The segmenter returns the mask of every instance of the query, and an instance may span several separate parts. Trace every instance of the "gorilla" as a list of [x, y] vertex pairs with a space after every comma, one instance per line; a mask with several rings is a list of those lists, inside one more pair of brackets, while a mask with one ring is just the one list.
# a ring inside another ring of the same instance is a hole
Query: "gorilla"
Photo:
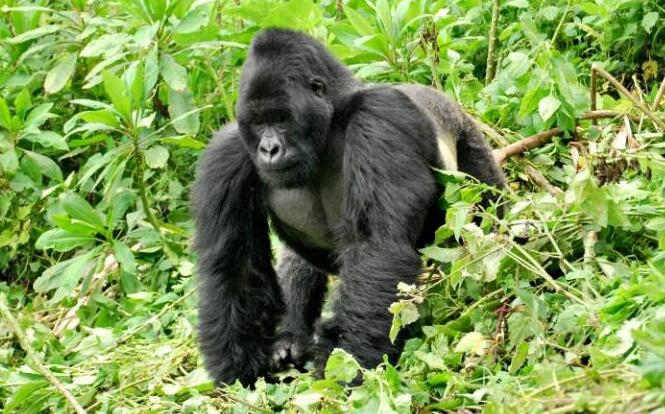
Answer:
[[[402, 341], [392, 345], [388, 337], [392, 319], [387, 307], [396, 299], [398, 282], [414, 283], [423, 266], [417, 248], [430, 241], [443, 215], [437, 205], [441, 190], [432, 167], [462, 171], [493, 187], [504, 188], [504, 179], [483, 136], [461, 108], [431, 88], [416, 85], [378, 86], [363, 85], [319, 42], [302, 33], [281, 29], [267, 29], [255, 35], [241, 73], [235, 122], [229, 123], [215, 135], [200, 160], [192, 195], [196, 227], [195, 248], [199, 256], [199, 342], [207, 370], [218, 384], [236, 381], [250, 386], [257, 378], [292, 364], [299, 368], [311, 357], [321, 366], [332, 349], [338, 346], [353, 355], [363, 367], [374, 367], [386, 353], [393, 361], [399, 354]], [[319, 321], [329, 273], [338, 275], [341, 282], [332, 307], [334, 316], [327, 321]], [[271, 228], [284, 244], [277, 271], [273, 269], [270, 235]], [[486, 195], [483, 203], [493, 202], [494, 195]]]

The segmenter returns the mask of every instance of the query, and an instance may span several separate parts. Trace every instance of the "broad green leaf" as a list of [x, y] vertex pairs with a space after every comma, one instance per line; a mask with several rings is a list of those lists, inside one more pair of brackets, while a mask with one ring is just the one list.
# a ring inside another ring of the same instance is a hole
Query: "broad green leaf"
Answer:
[[166, 166], [169, 156], [169, 151], [164, 146], [155, 145], [144, 151], [143, 150], [144, 158], [146, 163], [149, 167], [154, 169], [159, 168], [163, 168]]
[[488, 342], [482, 334], [478, 332], [469, 332], [461, 339], [453, 351], [456, 352], [472, 353], [481, 356], [485, 353], [489, 346]]
[[59, 166], [51, 159], [45, 156], [38, 153], [26, 150], [22, 150], [31, 160], [35, 162], [40, 169], [43, 174], [55, 181], [59, 182], [63, 182], [63, 177], [62, 172]]
[[97, 123], [107, 125], [113, 128], [119, 127], [119, 123], [114, 113], [109, 110], [103, 109], [102, 110], [92, 111], [86, 111], [79, 114], [80, 118], [87, 122], [93, 123]]
[[178, 136], [166, 137], [162, 139], [163, 142], [169, 144], [177, 146], [186, 148], [199, 149], [205, 148], [205, 144], [203, 142], [199, 141], [188, 135], [184, 135], [182, 136]]
[[48, 249], [52, 249], [59, 252], [66, 252], [76, 248], [84, 246], [95, 241], [94, 237], [88, 235], [76, 233], [71, 233], [61, 229], [53, 229], [45, 232], [39, 237], [35, 243], [35, 248], [43, 250]]
[[325, 378], [338, 381], [349, 382], [355, 379], [358, 374], [360, 367], [357, 361], [348, 353], [341, 349], [334, 349], [328, 359], [325, 368]]
[[144, 96], [150, 96], [152, 95], [151, 91], [155, 86], [158, 80], [160, 67], [158, 57], [158, 44], [155, 44], [154, 46], [146, 56], [144, 66]]
[[373, 36], [376, 32], [372, 26], [360, 13], [356, 11], [351, 7], [343, 6], [344, 13], [355, 30], [362, 36]]
[[183, 93], [187, 91], [187, 72], [185, 68], [180, 65], [167, 53], [163, 53], [160, 64], [160, 72], [162, 76], [171, 89]]
[[538, 106], [539, 116], [545, 121], [549, 120], [554, 114], [560, 106], [560, 101], [554, 96], [550, 95], [541, 99]]
[[76, 67], [77, 57], [76, 53], [71, 53], [60, 59], [58, 64], [47, 73], [44, 83], [44, 89], [47, 94], [56, 93], [62, 89], [73, 74]]
[[33, 30], [28, 31], [20, 34], [12, 38], [7, 39], [6, 41], [11, 44], [17, 44], [36, 39], [41, 38], [47, 35], [54, 33], [62, 29], [61, 25], [45, 25]]
[[513, 52], [508, 55], [506, 60], [508, 63], [504, 70], [505, 74], [511, 79], [517, 79], [527, 73], [531, 65], [531, 62], [529, 58], [526, 54], [519, 52]]
[[2, 127], [6, 129], [10, 129], [11, 119], [11, 115], [9, 111], [8, 105], [4, 99], [0, 97], [0, 127]]
[[169, 98], [169, 105], [168, 110], [172, 120], [174, 127], [178, 133], [185, 134], [193, 136], [196, 135], [200, 127], [199, 116], [190, 91], [180, 92], [169, 88], [168, 100]]
[[[658, 21], [659, 15], [660, 14], [656, 11], [652, 11], [644, 15], [641, 24], [647, 33], [651, 33], [652, 30]], [[664, 22], [661, 22], [661, 28], [663, 23]]]
[[70, 192], [63, 195], [62, 200], [62, 206], [67, 214], [72, 218], [89, 224], [101, 232], [105, 232], [105, 226], [98, 213], [87, 201], [77, 194]]
[[390, 305], [389, 310], [393, 315], [393, 319], [389, 335], [390, 340], [394, 343], [401, 328], [418, 320], [419, 314], [417, 307], [412, 301], [400, 301], [399, 302], [395, 302]]
[[424, 255], [432, 259], [442, 263], [450, 263], [454, 261], [459, 259], [463, 254], [463, 249], [459, 247], [453, 248], [443, 248], [435, 246], [428, 246], [419, 250]]
[[127, 122], [131, 122], [131, 106], [130, 101], [125, 84], [122, 80], [112, 73], [108, 71], [104, 71], [102, 74], [105, 92], [109, 97], [115, 109]]
[[509, 369], [509, 372], [513, 375], [515, 375], [519, 369], [523, 366], [526, 360], [528, 355], [529, 345], [525, 342], [521, 342], [516, 348], [513, 355]]
[[113, 53], [115, 51], [123, 47], [132, 40], [132, 37], [123, 33], [117, 33], [115, 34], [105, 34], [93, 40], [89, 43], [81, 50], [80, 55], [83, 57], [96, 57], [105, 54]]
[[101, 250], [101, 245], [83, 254], [74, 257], [66, 261], [60, 262], [46, 270], [42, 275], [35, 280], [33, 287], [37, 293], [44, 293], [54, 289], [61, 289], [65, 293], [71, 293], [84, 275], [89, 271], [92, 264], [91, 261]]
[[25, 122], [25, 127], [38, 127], [42, 125], [45, 121], [57, 116], [49, 112], [53, 105], [53, 103], [45, 103], [39, 105], [31, 110], [27, 116]]
[[16, 152], [13, 146], [10, 145], [7, 151], [3, 153], [0, 153], [0, 167], [2, 167], [2, 172], [9, 174], [15, 174], [18, 168], [19, 162]]
[[114, 239], [112, 243], [116, 258], [121, 265], [123, 270], [131, 274], [136, 274], [137, 269], [136, 264], [133, 253], [126, 244]]
[[14, 101], [15, 112], [19, 118], [23, 119], [25, 114], [30, 108], [32, 106], [30, 94], [27, 89], [22, 89], [20, 93], [16, 97]]
[[26, 135], [23, 139], [42, 145], [44, 147], [56, 149], [65, 151], [69, 149], [67, 144], [65, 138], [59, 134], [51, 131], [39, 131], [41, 132]]

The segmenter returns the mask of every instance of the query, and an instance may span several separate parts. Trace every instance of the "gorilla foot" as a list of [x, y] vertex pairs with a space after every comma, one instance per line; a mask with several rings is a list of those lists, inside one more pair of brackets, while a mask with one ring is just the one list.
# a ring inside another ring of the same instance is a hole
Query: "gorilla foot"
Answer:
[[289, 332], [281, 334], [279, 339], [275, 342], [272, 348], [272, 354], [270, 362], [270, 367], [272, 371], [278, 371], [292, 366], [298, 369], [302, 369], [310, 354], [311, 340], [308, 336], [293, 334]]

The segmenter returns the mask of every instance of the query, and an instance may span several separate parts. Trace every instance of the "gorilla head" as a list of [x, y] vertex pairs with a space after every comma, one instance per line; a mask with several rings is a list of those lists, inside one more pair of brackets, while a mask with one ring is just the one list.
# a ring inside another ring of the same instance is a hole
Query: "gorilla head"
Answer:
[[274, 188], [304, 186], [315, 173], [326, 143], [336, 101], [354, 82], [349, 71], [330, 56], [321, 44], [304, 35], [274, 29], [263, 32], [254, 39], [241, 75], [239, 99], [236, 110], [239, 128], [246, 148], [264, 182]]

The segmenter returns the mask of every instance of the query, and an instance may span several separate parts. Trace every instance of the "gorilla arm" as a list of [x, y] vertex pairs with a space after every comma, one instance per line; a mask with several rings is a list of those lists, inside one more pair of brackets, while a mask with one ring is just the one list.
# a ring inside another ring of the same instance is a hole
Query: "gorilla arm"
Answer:
[[267, 215], [261, 197], [261, 182], [244, 147], [236, 124], [228, 124], [211, 142], [201, 161], [192, 195], [197, 227], [195, 247], [199, 255], [199, 339], [206, 367], [217, 383], [232, 383], [236, 378], [246, 385], [267, 372], [270, 351], [276, 326], [284, 307], [275, 272], [272, 266]]
[[342, 347], [356, 357], [363, 366], [371, 367], [380, 362], [384, 353], [395, 359], [401, 346], [392, 346], [388, 337], [392, 318], [387, 309], [395, 300], [398, 282], [414, 283], [423, 266], [415, 246], [428, 212], [436, 201], [437, 189], [430, 164], [437, 151], [435, 135], [430, 124], [404, 94], [391, 88], [372, 88], [355, 93], [333, 124], [345, 126], [343, 131], [334, 132], [336, 140], [341, 135], [344, 140], [344, 198], [338, 238], [342, 247], [338, 252], [341, 284], [339, 298], [334, 305], [335, 318], [322, 324], [319, 334], [321, 358], [325, 358], [333, 346]]

